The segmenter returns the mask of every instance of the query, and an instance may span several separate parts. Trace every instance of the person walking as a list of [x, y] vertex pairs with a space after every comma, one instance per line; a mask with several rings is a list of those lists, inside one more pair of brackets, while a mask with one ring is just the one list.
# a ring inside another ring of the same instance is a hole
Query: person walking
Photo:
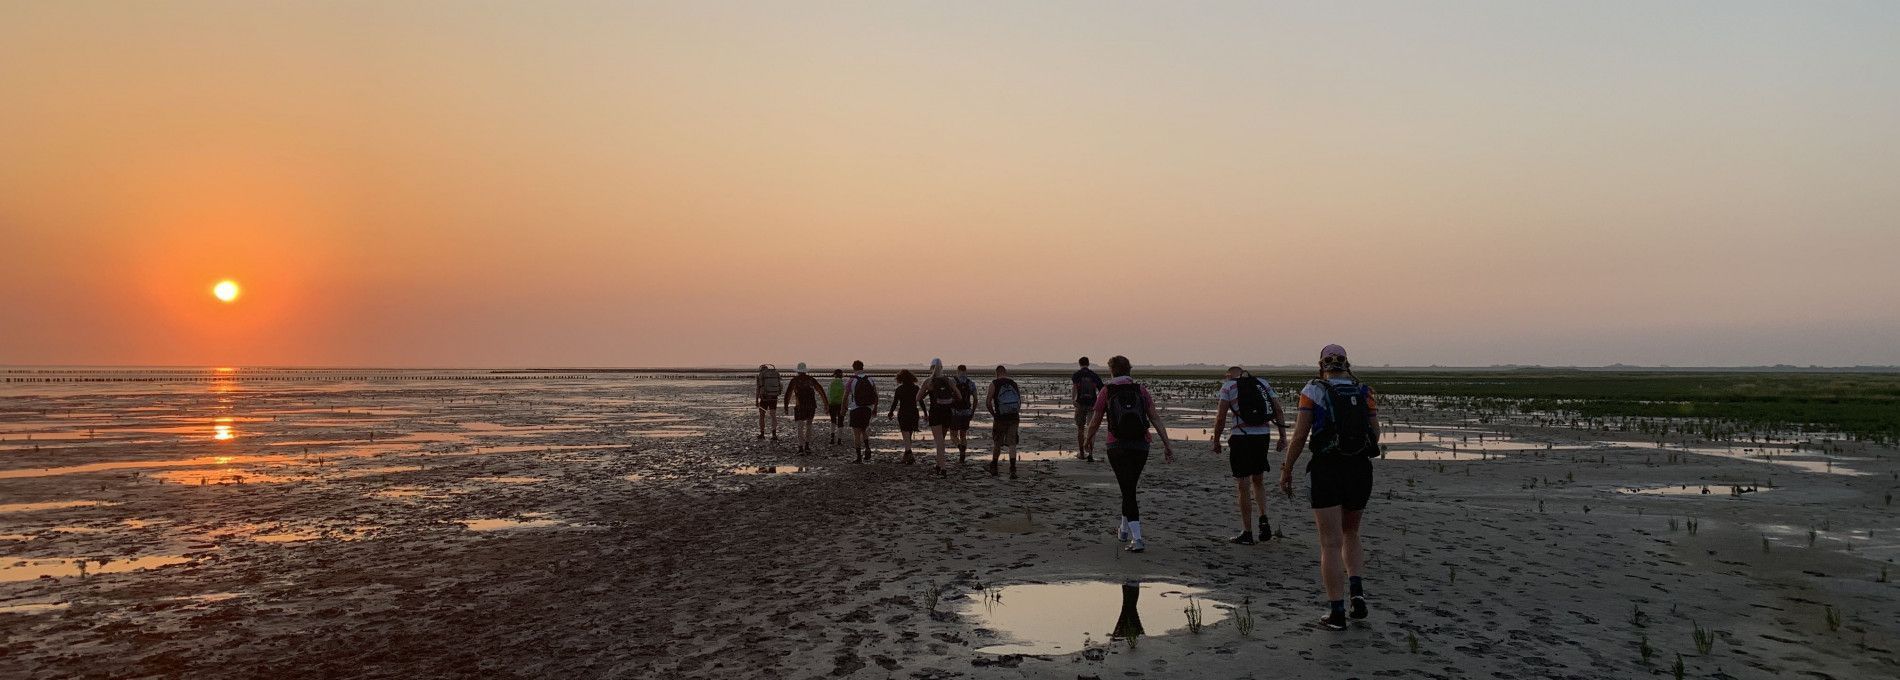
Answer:
[[1374, 392], [1352, 374], [1344, 347], [1332, 343], [1321, 350], [1319, 378], [1308, 383], [1300, 392], [1299, 411], [1279, 480], [1280, 489], [1290, 497], [1293, 489], [1292, 468], [1306, 447], [1314, 450], [1308, 465], [1309, 492], [1319, 539], [1321, 580], [1330, 605], [1319, 625], [1330, 630], [1345, 630], [1348, 614], [1346, 597], [1350, 597], [1350, 618], [1364, 619], [1369, 615], [1363, 585], [1364, 559], [1360, 536], [1364, 511], [1371, 497], [1373, 478], [1371, 459], [1377, 456], [1380, 433]]
[[944, 374], [941, 359], [932, 359], [929, 376], [923, 385], [927, 398], [926, 408], [928, 423], [934, 438], [936, 453], [936, 471], [941, 476], [946, 475], [945, 460], [946, 456], [945, 439], [947, 431], [951, 424], [956, 404], [961, 398], [956, 382]]
[[758, 440], [766, 439], [767, 421], [770, 421], [771, 440], [777, 441], [777, 425], [778, 401], [782, 388], [780, 374], [772, 364], [761, 364], [755, 382], [755, 395], [759, 411], [759, 427]]
[[968, 446], [968, 433], [974, 417], [974, 403], [976, 398], [976, 386], [967, 373], [967, 366], [959, 364], [952, 379], [958, 391], [958, 399], [952, 409], [949, 430], [952, 440], [958, 449], [960, 465], [964, 462]]
[[807, 373], [807, 365], [801, 361], [796, 367], [795, 375], [786, 386], [784, 400], [785, 406], [793, 411], [795, 435], [799, 441], [799, 454], [810, 454], [812, 431], [819, 402], [824, 400], [828, 411], [830, 406], [827, 395], [816, 379]]
[[1085, 356], [1078, 359], [1079, 369], [1072, 374], [1072, 402], [1075, 408], [1074, 419], [1078, 441], [1078, 459], [1092, 461], [1093, 457], [1086, 444], [1085, 430], [1095, 406], [1097, 397], [1103, 385], [1101, 378], [1090, 367], [1090, 359]]
[[830, 444], [834, 446], [838, 444], [841, 431], [845, 426], [845, 407], [846, 382], [842, 369], [834, 369], [831, 380], [827, 387], [826, 395], [827, 411], [831, 424]]
[[875, 383], [864, 371], [863, 361], [853, 361], [852, 366], [854, 374], [847, 382], [845, 391], [847, 400], [848, 423], [852, 430], [854, 453], [854, 462], [863, 463], [870, 461], [872, 450], [868, 433], [868, 429], [879, 403], [879, 395]]
[[995, 370], [995, 377], [990, 385], [986, 398], [987, 410], [992, 419], [992, 458], [988, 467], [989, 475], [994, 476], [999, 474], [999, 460], [1002, 449], [1007, 448], [1009, 452], [1009, 478], [1017, 479], [1017, 451], [1020, 434], [1021, 402], [1020, 387], [1011, 379], [1005, 366], [998, 365]]
[[895, 418], [900, 429], [904, 448], [903, 463], [907, 465], [914, 462], [912, 447], [913, 437], [919, 426], [919, 403], [920, 389], [913, 373], [908, 369], [901, 369], [896, 377], [897, 387], [895, 388], [887, 419]]
[[1236, 489], [1241, 531], [1231, 542], [1244, 545], [1255, 543], [1254, 532], [1256, 525], [1249, 513], [1250, 507], [1257, 505], [1257, 526], [1260, 541], [1270, 540], [1273, 535], [1268, 515], [1264, 475], [1268, 468], [1268, 451], [1273, 439], [1269, 426], [1279, 429], [1279, 450], [1286, 448], [1286, 424], [1281, 403], [1268, 382], [1252, 375], [1239, 366], [1228, 367], [1223, 383], [1217, 391], [1218, 408], [1212, 436], [1212, 448], [1215, 455], [1222, 454], [1222, 439], [1230, 414], [1234, 421], [1232, 436], [1227, 441], [1228, 458]]
[[1093, 401], [1094, 405], [1083, 443], [1084, 451], [1092, 456], [1095, 436], [1104, 421], [1108, 422], [1107, 457], [1121, 491], [1121, 524], [1117, 532], [1118, 540], [1127, 541], [1126, 550], [1133, 553], [1145, 552], [1145, 546], [1136, 495], [1137, 484], [1149, 457], [1150, 429], [1159, 435], [1163, 445], [1165, 462], [1173, 463], [1172, 445], [1165, 426], [1156, 408], [1150, 391], [1131, 377], [1132, 365], [1126, 357], [1117, 355], [1109, 360], [1112, 377]]

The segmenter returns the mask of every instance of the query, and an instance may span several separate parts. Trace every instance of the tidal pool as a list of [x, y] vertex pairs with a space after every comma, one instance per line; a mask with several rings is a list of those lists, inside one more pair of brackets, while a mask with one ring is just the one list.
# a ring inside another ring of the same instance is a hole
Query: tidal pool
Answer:
[[1203, 598], [1205, 589], [1158, 581], [1072, 581], [1007, 585], [973, 593], [958, 612], [994, 635], [994, 642], [976, 650], [987, 654], [1067, 655], [1133, 637], [1168, 635], [1189, 629], [1189, 610], [1198, 605], [1202, 625], [1212, 625], [1227, 618], [1231, 606]]

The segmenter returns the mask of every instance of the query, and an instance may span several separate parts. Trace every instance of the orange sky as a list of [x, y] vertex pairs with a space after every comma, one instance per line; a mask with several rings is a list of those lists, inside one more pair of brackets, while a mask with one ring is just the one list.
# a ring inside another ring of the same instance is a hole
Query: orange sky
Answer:
[[[1323, 342], [1343, 342], [1368, 364], [1900, 364], [1900, 191], [1900, 6], [1891, 3], [1541, 4], [1326, 5], [922, 3], [71, 2], [0, 4], [0, 291], [0, 364], [638, 365], [1043, 360], [1126, 353], [1138, 362], [1305, 363]], [[246, 286], [238, 304], [220, 305], [208, 291], [222, 277]]]

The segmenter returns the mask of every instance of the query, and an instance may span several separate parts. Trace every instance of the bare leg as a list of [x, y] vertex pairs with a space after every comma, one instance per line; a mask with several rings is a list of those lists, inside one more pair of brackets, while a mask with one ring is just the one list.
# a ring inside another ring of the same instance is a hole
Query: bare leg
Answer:
[[1265, 489], [1264, 474], [1259, 475], [1254, 475], [1251, 479], [1253, 492], [1258, 509], [1258, 516], [1264, 517], [1267, 516], [1267, 495]]
[[1320, 561], [1321, 579], [1329, 601], [1345, 599], [1345, 585], [1346, 578], [1341, 550], [1344, 539], [1342, 531], [1342, 508], [1337, 506], [1313, 510], [1320, 543]]
[[1344, 566], [1348, 576], [1362, 576], [1364, 567], [1363, 552], [1359, 531], [1363, 515], [1363, 511], [1342, 512], [1342, 530]]
[[936, 453], [936, 465], [937, 469], [942, 470], [945, 465], [946, 450], [945, 449], [945, 437], [946, 431], [943, 425], [932, 426], [932, 431], [935, 443]]
[[1248, 512], [1252, 504], [1250, 500], [1251, 486], [1258, 481], [1258, 476], [1247, 478], [1235, 478], [1237, 493], [1237, 505], [1239, 512], [1240, 526], [1243, 532], [1250, 532], [1252, 528], [1251, 519]]

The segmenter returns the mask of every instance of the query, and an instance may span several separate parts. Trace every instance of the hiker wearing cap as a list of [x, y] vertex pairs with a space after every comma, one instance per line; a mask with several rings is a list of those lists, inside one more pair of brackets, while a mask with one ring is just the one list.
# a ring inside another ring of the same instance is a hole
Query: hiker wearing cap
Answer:
[[807, 366], [803, 361], [797, 365], [795, 374], [786, 387], [784, 400], [786, 406], [793, 410], [795, 433], [799, 440], [799, 453], [810, 453], [811, 436], [816, 412], [820, 400], [824, 400], [829, 408], [828, 396], [815, 378], [808, 374]]
[[1212, 435], [1212, 448], [1215, 455], [1222, 453], [1222, 438], [1231, 412], [1234, 419], [1233, 435], [1227, 441], [1228, 459], [1236, 487], [1241, 532], [1230, 541], [1242, 545], [1255, 543], [1255, 523], [1249, 514], [1250, 506], [1258, 505], [1257, 526], [1260, 542], [1272, 538], [1271, 524], [1268, 517], [1264, 474], [1267, 470], [1272, 434], [1268, 427], [1277, 428], [1281, 436], [1279, 445], [1284, 451], [1287, 429], [1281, 404], [1268, 381], [1253, 376], [1239, 366], [1231, 366], [1226, 373], [1226, 378], [1217, 392], [1218, 408]]
[[1112, 377], [1093, 401], [1094, 405], [1083, 443], [1084, 452], [1092, 455], [1095, 434], [1105, 421], [1109, 424], [1107, 456], [1121, 491], [1121, 524], [1117, 531], [1118, 540], [1127, 540], [1126, 551], [1136, 553], [1145, 551], [1136, 493], [1137, 484], [1148, 459], [1150, 443], [1150, 428], [1159, 435], [1163, 444], [1165, 462], [1173, 463], [1171, 442], [1148, 388], [1132, 380], [1132, 365], [1126, 357], [1117, 355], [1109, 360]]
[[777, 420], [778, 398], [782, 390], [780, 375], [777, 369], [772, 364], [761, 364], [756, 380], [755, 395], [759, 411], [759, 429], [758, 440], [766, 439], [767, 421], [770, 420], [771, 440], [777, 441]]
[[1329, 600], [1329, 611], [1321, 618], [1320, 625], [1328, 630], [1345, 630], [1348, 615], [1346, 596], [1350, 596], [1352, 620], [1369, 616], [1362, 581], [1364, 561], [1360, 537], [1362, 518], [1372, 492], [1372, 458], [1378, 455], [1379, 428], [1374, 393], [1352, 374], [1344, 347], [1328, 344], [1321, 352], [1318, 377], [1300, 391], [1299, 411], [1280, 477], [1281, 490], [1292, 495], [1292, 468], [1306, 447], [1315, 452], [1307, 467], [1310, 498], [1320, 543], [1321, 579]]
[[967, 437], [974, 415], [974, 401], [976, 397], [976, 386], [967, 373], [967, 366], [959, 364], [952, 379], [958, 391], [958, 401], [953, 405], [949, 427], [949, 433], [959, 452], [959, 464], [963, 463], [968, 448]]
[[1019, 437], [1022, 398], [1019, 386], [1009, 376], [1005, 366], [998, 365], [995, 370], [995, 378], [990, 385], [986, 399], [987, 410], [993, 421], [992, 446], [992, 458], [988, 467], [989, 474], [994, 477], [999, 473], [998, 466], [1001, 451], [1006, 447], [1009, 451], [1009, 477], [1014, 480], [1017, 476], [1017, 449]]
[[930, 373], [923, 386], [927, 401], [926, 405], [928, 422], [935, 441], [936, 455], [936, 471], [940, 476], [948, 474], [945, 467], [945, 435], [952, 422], [956, 404], [963, 399], [960, 388], [954, 380], [944, 374], [941, 359], [931, 359]]
[[845, 405], [846, 381], [842, 369], [834, 369], [831, 380], [826, 391], [827, 412], [831, 423], [830, 444], [834, 446], [838, 444], [840, 432], [845, 426]]
[[878, 391], [874, 381], [864, 373], [864, 365], [862, 361], [854, 361], [852, 365], [854, 375], [846, 381], [845, 393], [848, 422], [853, 432], [854, 462], [858, 463], [869, 462], [872, 451], [868, 432], [868, 428], [878, 407], [879, 399]]
[[[908, 369], [901, 369], [896, 377], [897, 386], [894, 390], [893, 397], [886, 420], [895, 418], [900, 430], [904, 448], [903, 463], [907, 465], [913, 463], [912, 439], [919, 426], [919, 403], [920, 389], [913, 373]], [[938, 467], [941, 469], [941, 459]]]
[[1074, 419], [1078, 444], [1078, 459], [1093, 461], [1093, 457], [1086, 444], [1085, 431], [1094, 408], [1103, 383], [1098, 374], [1089, 368], [1090, 364], [1089, 358], [1085, 356], [1078, 359], [1079, 369], [1072, 374], [1072, 402], [1075, 408]]

